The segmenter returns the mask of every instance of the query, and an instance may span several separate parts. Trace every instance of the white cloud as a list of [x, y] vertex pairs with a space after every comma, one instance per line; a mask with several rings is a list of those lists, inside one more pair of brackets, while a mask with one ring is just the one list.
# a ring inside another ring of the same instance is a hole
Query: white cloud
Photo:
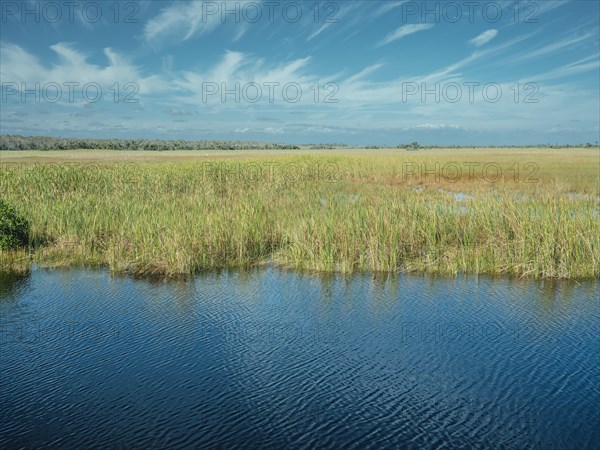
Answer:
[[551, 1], [539, 2], [539, 15], [546, 13], [554, 9], [562, 6], [569, 3], [571, 1], [569, 0], [554, 0], [556, 1]]
[[63, 43], [57, 43], [49, 47], [58, 56], [58, 62], [47, 67], [41, 64], [37, 58], [27, 52], [18, 45], [6, 43], [0, 43], [0, 56], [2, 60], [2, 80], [29, 83], [38, 82], [42, 83], [53, 82], [57, 83], [76, 82], [83, 84], [94, 82], [103, 85], [109, 85], [115, 83], [136, 82], [141, 79], [138, 69], [125, 58], [110, 48], [104, 48], [103, 52], [108, 64], [102, 66], [89, 63], [87, 55], [79, 51], [69, 44]]
[[[225, 8], [225, 2], [203, 1], [194, 1], [190, 2], [176, 2], [161, 10], [159, 14], [149, 20], [144, 27], [144, 37], [146, 41], [152, 44], [162, 43], [166, 40], [185, 41], [195, 36], [211, 32], [221, 24], [229, 21], [239, 26], [234, 15], [226, 16], [223, 21], [221, 8]], [[241, 11], [250, 0], [243, 0], [235, 2], [233, 10]], [[239, 30], [234, 40], [240, 39], [247, 29]]]
[[165, 39], [171, 39], [186, 40], [197, 33], [210, 31], [218, 25], [218, 20], [214, 20], [216, 16], [203, 16], [203, 10], [206, 12], [207, 5], [203, 2], [194, 1], [187, 3], [175, 3], [161, 10], [159, 14], [148, 21], [144, 27], [144, 37], [147, 42], [156, 42]]
[[516, 55], [512, 57], [510, 62], [514, 64], [514, 63], [557, 52], [563, 51], [565, 49], [585, 40], [590, 39], [597, 38], [597, 33], [589, 32], [582, 35], [570, 37], [553, 43], [521, 55]]
[[456, 130], [461, 128], [460, 126], [449, 124], [440, 123], [442, 124], [424, 123], [422, 123], [412, 128], [415, 129], [422, 129], [433, 130], [452, 129]]
[[324, 23], [321, 27], [308, 36], [307, 41], [309, 41], [313, 39], [323, 32], [325, 30], [332, 24], [330, 23]]
[[[239, 109], [241, 104], [252, 109], [254, 102], [233, 102], [234, 94], [228, 95], [231, 101], [223, 103], [221, 101], [224, 90], [238, 93], [238, 97], [246, 92], [252, 96], [258, 95], [259, 103], [269, 103], [269, 99], [273, 94], [274, 99], [273, 103], [286, 106], [299, 104], [283, 102], [282, 95], [286, 94], [294, 97], [297, 91], [293, 88], [284, 92], [284, 87], [290, 83], [295, 83], [300, 86], [301, 92], [299, 103], [310, 103], [313, 99], [313, 92], [311, 88], [317, 79], [329, 81], [333, 78], [309, 73], [307, 67], [311, 57], [306, 57], [274, 64], [246, 53], [227, 51], [220, 60], [211, 68], [205, 71], [185, 71], [174, 77], [171, 84], [181, 95], [169, 99], [178, 104], [204, 104], [208, 102], [219, 109], [228, 108], [234, 108]], [[212, 83], [211, 89], [216, 93], [209, 93], [206, 83]], [[261, 92], [256, 94], [259, 87]]]
[[[113, 92], [111, 87], [116, 83], [124, 90], [127, 83], [136, 83], [140, 94], [159, 92], [167, 92], [174, 89], [168, 81], [157, 75], [143, 76], [135, 65], [130, 62], [127, 58], [110, 48], [103, 49], [106, 65], [93, 64], [88, 61], [89, 55], [81, 52], [71, 45], [64, 43], [57, 43], [49, 47], [57, 55], [57, 60], [54, 64], [43, 65], [36, 56], [29, 53], [18, 45], [2, 42], [0, 46], [0, 58], [2, 62], [0, 77], [3, 82], [25, 83], [29, 89], [39, 82], [42, 86], [46, 83], [57, 83], [62, 86], [66, 83], [80, 83], [72, 89], [81, 93], [82, 87], [88, 83], [96, 83], [100, 85], [106, 99], [112, 98]], [[64, 92], [61, 98], [68, 101], [69, 95], [68, 88], [63, 88]], [[130, 87], [128, 93], [132, 92]]]
[[380, 68], [384, 66], [384, 64], [378, 63], [380, 64], [375, 64], [367, 67], [358, 73], [346, 79], [345, 82], [346, 83], [350, 84], [365, 79], [367, 76], [376, 71]]
[[[325, 4], [323, 7], [323, 15], [316, 21], [314, 14], [306, 14], [304, 24], [310, 27], [312, 26], [313, 30], [308, 36], [306, 40], [310, 41], [319, 36], [327, 30], [335, 31], [339, 34], [343, 34], [346, 38], [357, 31], [361, 25], [365, 26], [365, 23], [359, 23], [366, 18], [364, 12], [366, 4], [359, 1], [354, 2], [341, 2], [335, 11], [328, 13], [329, 9]], [[311, 13], [311, 11], [306, 12]]]
[[171, 108], [167, 110], [168, 114], [175, 116], [190, 116], [195, 114], [194, 111], [176, 108]]
[[232, 40], [233, 42], [237, 42], [238, 41], [246, 34], [249, 29], [249, 26], [247, 22], [245, 22], [240, 25], [239, 25], [236, 33]]
[[393, 32], [387, 35], [388, 36], [377, 44], [379, 46], [386, 45], [399, 39], [417, 32], [426, 30], [432, 28], [434, 24], [412, 24], [408, 25], [405, 25], [398, 28]]
[[467, 57], [438, 71], [423, 77], [423, 81], [438, 81], [443, 79], [447, 79], [463, 75], [455, 71], [469, 65], [476, 61], [505, 51], [526, 40], [538, 32], [534, 32], [524, 35], [515, 38], [502, 44], [475, 51]]
[[398, 0], [394, 1], [390, 1], [382, 2], [384, 4], [376, 10], [375, 9], [374, 15], [376, 16], [380, 16], [385, 14], [399, 7], [404, 3], [406, 3], [406, 0]]
[[308, 85], [311, 80], [308, 75], [303, 74], [303, 70], [310, 59], [309, 57], [294, 60], [269, 68], [265, 68], [265, 61], [240, 52], [227, 51], [222, 58], [213, 68], [206, 72], [184, 72], [179, 80], [174, 81], [176, 86], [190, 92], [201, 93], [202, 84], [207, 82], [220, 84], [224, 83], [228, 88], [232, 88], [238, 82], [243, 85], [247, 83], [255, 83], [262, 84], [266, 82], [285, 84], [292, 82]]
[[27, 82], [30, 80], [31, 72], [36, 73], [40, 73], [43, 69], [36, 57], [30, 54], [18, 45], [2, 42], [0, 42], [0, 59], [3, 63], [0, 67], [0, 76], [3, 82]]
[[484, 45], [489, 42], [497, 36], [498, 32], [496, 29], [492, 29], [485, 31], [469, 41], [469, 43], [476, 46], [476, 47], [480, 47]]
[[270, 134], [283, 134], [284, 132], [283, 128], [278, 128], [268, 127], [263, 129], [264, 132]]
[[597, 72], [600, 67], [600, 54], [597, 53], [577, 61], [554, 69], [544, 73], [533, 76], [532, 79], [538, 81], [542, 81], [561, 78], [571, 76], [590, 71], [594, 71]]

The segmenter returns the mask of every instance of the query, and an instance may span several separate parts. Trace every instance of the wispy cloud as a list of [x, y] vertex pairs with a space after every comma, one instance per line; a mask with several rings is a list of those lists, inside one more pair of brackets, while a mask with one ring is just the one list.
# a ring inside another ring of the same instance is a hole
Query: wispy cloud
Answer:
[[405, 25], [398, 28], [377, 44], [379, 46], [386, 45], [399, 39], [412, 34], [432, 28], [434, 24], [408, 24], [410, 25]]
[[332, 23], [324, 23], [322, 26], [308, 36], [307, 41], [309, 41], [315, 38], [316, 37], [328, 28], [331, 24]]
[[311, 41], [322, 34], [325, 30], [334, 31], [339, 34], [343, 34], [346, 38], [360, 28], [361, 22], [364, 26], [366, 4], [357, 0], [356, 2], [344, 2], [339, 5], [339, 10], [332, 12], [326, 9], [329, 13], [322, 15], [320, 20], [315, 20], [315, 16], [307, 14], [304, 23], [314, 29], [308, 36], [306, 40]]
[[[42, 64], [36, 56], [32, 55], [16, 44], [2, 42], [0, 46], [0, 58], [2, 65], [0, 76], [3, 82], [15, 82], [31, 84], [52, 82], [61, 84], [76, 81], [82, 85], [89, 83], [98, 83], [104, 88], [112, 85], [116, 82], [124, 84], [130, 82], [137, 83], [140, 93], [150, 92], [159, 89], [165, 91], [169, 90], [169, 84], [155, 75], [145, 77], [141, 74], [139, 69], [126, 58], [110, 48], [104, 48], [103, 53], [107, 63], [103, 65], [89, 63], [89, 56], [68, 43], [57, 43], [49, 47], [57, 57], [57, 61], [52, 64]], [[64, 95], [65, 100], [69, 95]]]
[[573, 37], [569, 37], [545, 46], [529, 52], [519, 55], [515, 55], [510, 62], [515, 63], [553, 53], [558, 52], [597, 35], [598, 34], [589, 32], [579, 36]]
[[218, 25], [218, 21], [214, 20], [209, 21], [203, 14], [205, 7], [204, 2], [195, 1], [187, 3], [176, 3], [167, 7], [162, 9], [159, 14], [149, 20], [144, 27], [144, 37], [147, 42], [155, 43], [165, 39], [175, 39], [183, 41], [188, 39], [197, 33], [210, 31]]
[[457, 70], [469, 65], [475, 61], [501, 53], [511, 48], [535, 35], [538, 32], [534, 31], [528, 34], [519, 36], [504, 43], [479, 50], [477, 50], [467, 57], [440, 70], [423, 77], [423, 81], [429, 82], [432, 81], [438, 81], [460, 75]]
[[[308, 65], [311, 58], [307, 57], [282, 62], [274, 64], [252, 55], [240, 52], [227, 51], [220, 60], [206, 72], [185, 71], [171, 80], [171, 86], [178, 90], [180, 94], [169, 99], [174, 105], [205, 104], [209, 99], [212, 105], [224, 109], [230, 107], [239, 109], [241, 104], [251, 108], [257, 105], [250, 102], [242, 102], [220, 103], [221, 95], [212, 95], [207, 99], [203, 94], [206, 83], [215, 83], [220, 88], [233, 89], [236, 85], [243, 86], [254, 83], [265, 89], [261, 98], [263, 102], [268, 104], [269, 92], [265, 86], [269, 83], [280, 88], [273, 88], [274, 101], [280, 104], [289, 105], [282, 100], [283, 90], [282, 86], [288, 83], [296, 83], [301, 86], [302, 92], [310, 92], [310, 86], [314, 84], [314, 79], [324, 79], [314, 74], [308, 73]], [[313, 97], [305, 94], [299, 101], [309, 104]]]
[[596, 53], [587, 57], [566, 65], [556, 68], [545, 73], [537, 75], [531, 78], [540, 81], [562, 78], [590, 71], [598, 72], [600, 68], [600, 54]]
[[249, 30], [249, 26], [247, 22], [242, 23], [244, 24], [239, 25], [238, 29], [232, 41], [235, 42], [239, 41], [246, 33]]
[[[192, 1], [190, 2], [176, 2], [161, 10], [159, 14], [149, 20], [144, 26], [143, 35], [146, 42], [153, 44], [158, 44], [166, 40], [185, 41], [197, 35], [201, 35], [212, 31], [222, 23], [221, 12], [219, 8], [224, 7], [220, 4], [212, 1]], [[240, 9], [250, 2], [249, 0], [236, 1], [236, 8]], [[237, 38], [241, 37], [238, 32]]]
[[445, 130], [449, 129], [454, 130], [460, 129], [461, 127], [456, 125], [440, 123], [425, 123], [414, 126], [413, 129], [417, 129], [438, 130]]
[[491, 29], [486, 31], [485, 31], [480, 34], [476, 37], [470, 40], [469, 43], [477, 47], [480, 47], [484, 45], [489, 42], [497, 36], [498, 32], [496, 29]]
[[358, 73], [350, 77], [345, 80], [346, 83], [353, 83], [364, 79], [369, 75], [373, 73], [383, 66], [385, 64], [375, 64], [370, 66], [369, 66], [364, 69]]
[[406, 0], [395, 0], [393, 1], [389, 1], [383, 2], [383, 5], [378, 8], [373, 12], [374, 16], [380, 16], [389, 12], [399, 7], [404, 3], [406, 3]]
[[570, 0], [556, 0], [554, 1], [546, 1], [537, 3], [536, 5], [539, 9], [539, 15], [546, 13], [552, 10], [560, 7], [570, 2]]

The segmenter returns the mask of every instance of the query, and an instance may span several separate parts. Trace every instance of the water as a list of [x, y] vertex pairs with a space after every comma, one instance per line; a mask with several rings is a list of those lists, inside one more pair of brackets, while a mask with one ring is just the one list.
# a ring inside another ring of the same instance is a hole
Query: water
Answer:
[[597, 448], [600, 444], [600, 363], [598, 282], [560, 283], [478, 278], [441, 279], [413, 276], [382, 278], [359, 276], [350, 278], [311, 276], [268, 269], [259, 271], [212, 273], [188, 281], [158, 282], [112, 277], [104, 271], [34, 271], [29, 277], [0, 277], [1, 370], [0, 385], [0, 448], [56, 446], [73, 448], [106, 447], [173, 448], [181, 447], [362, 448]]

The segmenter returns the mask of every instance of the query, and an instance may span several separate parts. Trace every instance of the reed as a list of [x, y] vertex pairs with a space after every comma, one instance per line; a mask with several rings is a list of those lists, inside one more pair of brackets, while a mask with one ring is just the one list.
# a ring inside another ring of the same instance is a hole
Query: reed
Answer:
[[583, 278], [600, 276], [600, 202], [597, 195], [598, 172], [589, 170], [589, 161], [564, 165], [561, 173], [553, 157], [539, 161], [536, 183], [517, 181], [512, 173], [492, 182], [482, 176], [453, 180], [406, 176], [407, 163], [462, 161], [470, 161], [482, 155], [402, 155], [369, 156], [311, 155], [223, 159], [212, 165], [199, 160], [78, 163], [4, 165], [0, 175], [0, 196], [28, 220], [30, 227], [29, 245], [26, 249], [0, 251], [0, 270], [18, 270], [34, 262], [41, 267], [104, 266], [115, 272], [173, 277], [217, 268], [250, 266], [271, 263], [302, 270], [346, 272], [406, 272], [502, 274], [540, 278]]

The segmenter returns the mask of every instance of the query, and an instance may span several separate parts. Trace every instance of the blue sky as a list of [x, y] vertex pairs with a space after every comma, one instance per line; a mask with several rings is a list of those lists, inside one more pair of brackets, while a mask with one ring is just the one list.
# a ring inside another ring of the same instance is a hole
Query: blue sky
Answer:
[[483, 1], [433, 2], [411, 1], [265, 2], [249, 1], [207, 2], [60, 1], [1, 2], [0, 63], [2, 90], [0, 130], [3, 134], [166, 139], [225, 139], [301, 143], [344, 143], [352, 145], [393, 145], [412, 142], [441, 145], [504, 145], [595, 142], [599, 140], [600, 106], [600, 1]]

